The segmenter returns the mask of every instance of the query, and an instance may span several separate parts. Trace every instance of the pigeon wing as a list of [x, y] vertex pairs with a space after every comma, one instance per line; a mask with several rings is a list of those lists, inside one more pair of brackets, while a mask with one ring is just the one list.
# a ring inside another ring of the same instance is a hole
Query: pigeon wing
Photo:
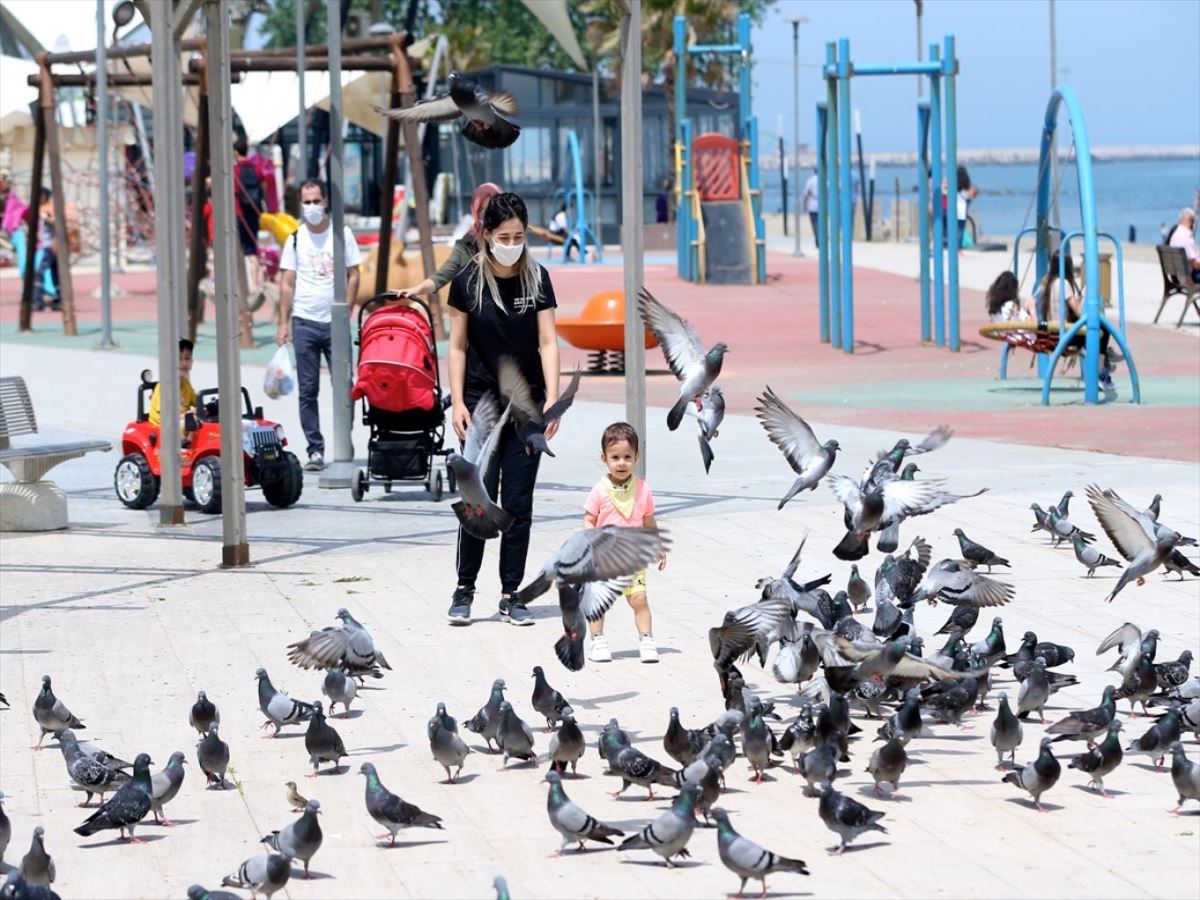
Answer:
[[506, 408], [487, 436], [479, 455], [477, 465], [481, 473], [486, 472], [499, 442], [500, 435], [511, 414], [512, 404], [510, 403]]
[[[858, 484], [853, 479], [843, 475], [832, 475], [828, 482], [837, 499], [843, 504], [852, 519], [857, 519], [861, 513], [862, 503], [861, 491]], [[907, 482], [913, 485], [917, 482]]]
[[1104, 639], [1097, 649], [1096, 654], [1101, 655], [1110, 649], [1118, 648], [1123, 655], [1127, 647], [1140, 644], [1142, 640], [1142, 633], [1136, 625], [1127, 622], [1120, 626]]
[[560, 560], [560, 573], [565, 581], [604, 581], [634, 574], [656, 560], [667, 541], [663, 533], [653, 528], [625, 528], [612, 525], [586, 531], [589, 549], [576, 561]]
[[449, 122], [458, 118], [463, 114], [448, 93], [441, 96], [419, 101], [409, 107], [385, 108], [372, 104], [373, 108], [383, 116], [401, 121], [420, 122]]
[[759, 400], [760, 406], [756, 407], [756, 415], [770, 439], [781, 451], [797, 475], [808, 465], [821, 448], [810, 426], [784, 403], [767, 387]]
[[511, 356], [503, 356], [499, 359], [497, 378], [501, 394], [511, 402], [513, 418], [520, 422], [531, 422], [540, 426], [543, 421], [543, 413], [538, 404], [534, 401], [530, 387], [517, 362]]
[[491, 393], [485, 395], [479, 400], [471, 414], [471, 423], [468, 428], [462, 455], [468, 460], [477, 465], [485, 443], [490, 433], [494, 431], [499, 412], [497, 402]]
[[603, 617], [622, 595], [632, 579], [627, 576], [606, 581], [592, 582], [583, 585], [580, 600], [580, 612], [590, 622], [596, 621]]
[[686, 381], [696, 368], [703, 365], [705, 351], [698, 335], [690, 324], [660, 302], [643, 287], [638, 294], [640, 314], [646, 327], [655, 335], [663, 349], [664, 356], [673, 374], [681, 381]]
[[544, 411], [543, 417], [546, 422], [554, 421], [561, 418], [573, 403], [581, 381], [581, 368], [577, 366], [567, 387], [559, 396], [557, 401]]
[[1087, 489], [1087, 497], [1095, 515], [1107, 535], [1125, 559], [1131, 561], [1142, 551], [1150, 548], [1155, 542], [1153, 521], [1126, 503], [1111, 490], [1101, 490], [1097, 485], [1090, 485]]
[[289, 646], [289, 660], [302, 668], [312, 668], [325, 669], [335, 667], [341, 662], [350, 643], [352, 635], [343, 627], [332, 626], [311, 633], [308, 639]]

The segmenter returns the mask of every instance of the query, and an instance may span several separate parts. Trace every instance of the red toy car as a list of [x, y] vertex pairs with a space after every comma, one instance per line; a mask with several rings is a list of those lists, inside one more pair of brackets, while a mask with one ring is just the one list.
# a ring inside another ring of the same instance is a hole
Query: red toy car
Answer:
[[[244, 407], [242, 417], [245, 481], [247, 487], [261, 486], [264, 498], [273, 506], [284, 508], [296, 504], [303, 490], [303, 471], [295, 454], [285, 450], [287, 442], [282, 426], [264, 419], [262, 407], [252, 407], [249, 392], [242, 388]], [[143, 374], [137, 397], [137, 419], [125, 428], [121, 440], [123, 456], [116, 466], [113, 482], [117, 496], [125, 506], [134, 509], [145, 509], [157, 499], [160, 489], [159, 428], [148, 423], [147, 401], [156, 384], [146, 370]], [[194, 428], [186, 431], [187, 442], [181, 451], [183, 495], [205, 513], [216, 514], [221, 511], [220, 443], [219, 402], [217, 389], [205, 389], [198, 394]]]

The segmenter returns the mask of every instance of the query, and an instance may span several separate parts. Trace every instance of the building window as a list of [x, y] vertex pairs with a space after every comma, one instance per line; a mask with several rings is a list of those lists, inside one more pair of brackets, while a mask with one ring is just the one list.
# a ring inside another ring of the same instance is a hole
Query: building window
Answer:
[[507, 168], [505, 180], [506, 185], [519, 186], [549, 185], [553, 178], [553, 134], [551, 128], [526, 126], [522, 130], [520, 139], [507, 150]]

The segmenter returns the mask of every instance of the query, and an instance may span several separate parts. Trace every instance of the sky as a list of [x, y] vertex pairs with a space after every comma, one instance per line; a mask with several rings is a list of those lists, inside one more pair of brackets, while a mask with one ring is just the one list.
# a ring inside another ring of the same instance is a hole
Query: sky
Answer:
[[[1058, 0], [1056, 7], [1058, 77], [1079, 94], [1092, 145], [1200, 144], [1200, 60], [1196, 43], [1200, 30], [1200, 3], [1195, 0]], [[923, 31], [926, 60], [929, 44], [953, 32], [960, 62], [958, 85], [959, 147], [1036, 147], [1050, 90], [1049, 0], [924, 0]], [[780, 0], [752, 36], [755, 71], [754, 107], [762, 134], [774, 140], [782, 121], [785, 141], [791, 142], [794, 113], [792, 17], [810, 19], [799, 27], [801, 143], [811, 143], [815, 125], [815, 105], [826, 93], [817, 66], [825, 60], [825, 42], [848, 37], [852, 62], [877, 64], [916, 61], [916, 20], [913, 0]], [[861, 110], [865, 150], [913, 151], [916, 138], [916, 76], [852, 78], [851, 105]]]
[[[1200, 144], [1200, 60], [1195, 45], [1200, 29], [1200, 0], [1057, 0], [1058, 75], [1079, 93], [1093, 145]], [[1049, 90], [1049, 0], [924, 0], [924, 35], [926, 45], [952, 31], [956, 36], [959, 59], [959, 145], [965, 148], [1036, 147]], [[752, 36], [755, 62], [755, 108], [763, 138], [774, 140], [782, 124], [785, 140], [791, 141], [794, 114], [792, 25], [786, 20], [802, 15], [810, 21], [800, 26], [800, 140], [812, 142], [816, 101], [825, 96], [818, 65], [824, 59], [824, 43], [844, 35], [850, 39], [851, 59], [865, 64], [915, 60], [915, 5], [909, 0], [780, 0]], [[866, 151], [912, 151], [915, 143], [916, 78], [905, 76], [854, 79], [851, 105], [861, 110]], [[95, 0], [3, 0], [6, 6], [50, 49], [62, 35], [73, 50], [95, 47]], [[104, 0], [108, 10], [116, 1]]]

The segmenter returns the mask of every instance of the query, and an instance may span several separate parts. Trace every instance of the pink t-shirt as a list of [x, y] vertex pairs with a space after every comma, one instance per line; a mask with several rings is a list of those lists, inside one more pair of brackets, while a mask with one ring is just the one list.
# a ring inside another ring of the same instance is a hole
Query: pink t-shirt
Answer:
[[643, 527], [645, 517], [654, 515], [655, 507], [651, 489], [645, 481], [639, 479], [635, 488], [633, 509], [630, 518], [624, 517], [614, 505], [603, 482], [598, 482], [589, 493], [584, 506], [585, 512], [595, 517], [595, 527], [602, 527], [606, 525], [616, 525], [622, 527]]

